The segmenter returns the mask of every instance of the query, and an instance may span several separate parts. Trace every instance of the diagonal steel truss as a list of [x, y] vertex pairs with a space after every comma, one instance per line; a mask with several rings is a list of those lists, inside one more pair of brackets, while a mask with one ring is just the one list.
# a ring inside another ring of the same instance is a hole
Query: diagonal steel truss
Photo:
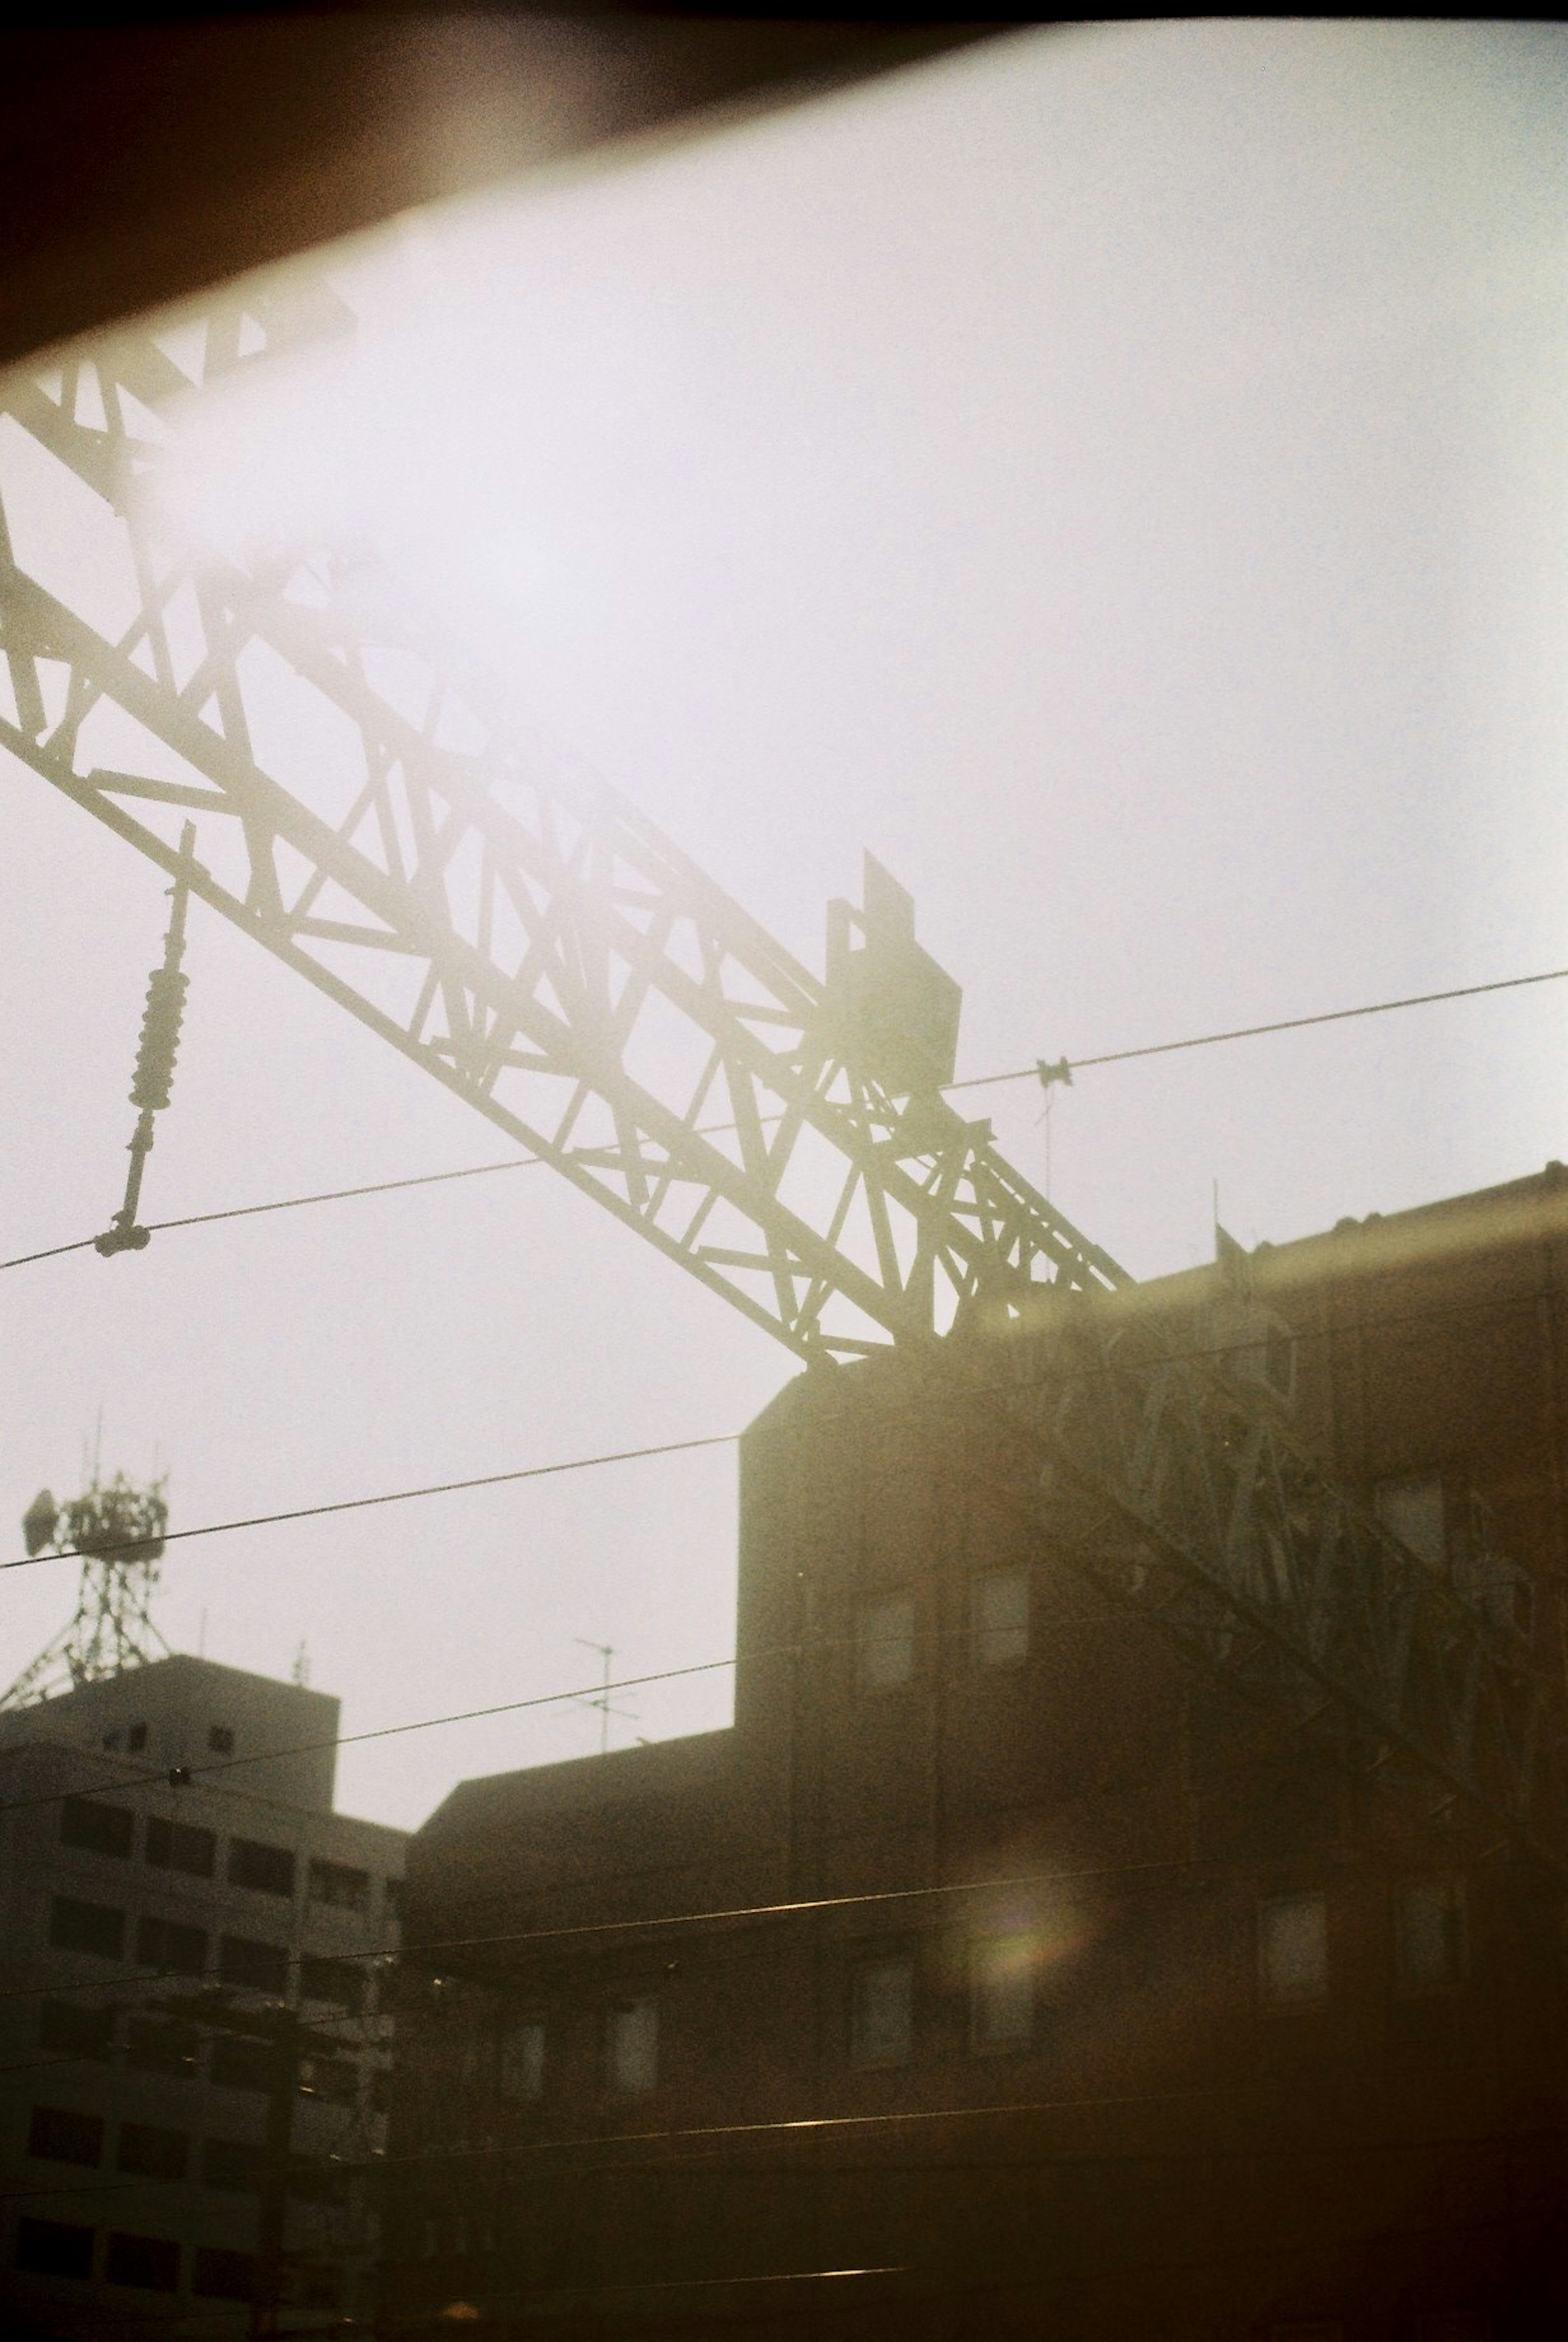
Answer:
[[[1565, 1861], [1558, 1704], [1521, 1640], [1493, 1626], [1333, 1486], [1256, 1389], [1183, 1346], [1110, 1258], [1067, 1224], [936, 1092], [896, 1097], [869, 1071], [846, 1001], [803, 967], [615, 792], [531, 754], [502, 690], [415, 617], [368, 562], [233, 562], [176, 547], [158, 530], [139, 485], [171, 415], [200, 387], [351, 325], [323, 285], [215, 298], [181, 341], [145, 326], [0, 385], [0, 426], [99, 500], [127, 582], [120, 622], [91, 624], [71, 583], [15, 537], [0, 444], [0, 676], [10, 677], [0, 744], [808, 1361], [844, 1360], [894, 1344], [955, 1404], [967, 1393], [1023, 1441], [1049, 1543], [1112, 1595], [1157, 1620], [1191, 1655], [1308, 1726], [1325, 1716], [1374, 1776], [1409, 1769], [1553, 1862]], [[284, 690], [311, 708], [320, 753], [268, 746], [264, 705]]]

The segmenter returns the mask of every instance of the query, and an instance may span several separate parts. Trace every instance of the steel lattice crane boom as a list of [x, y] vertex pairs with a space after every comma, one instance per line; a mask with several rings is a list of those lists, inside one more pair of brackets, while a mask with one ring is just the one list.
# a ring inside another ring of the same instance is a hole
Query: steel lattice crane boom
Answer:
[[[970, 1406], [1015, 1445], [1052, 1550], [1214, 1670], [1307, 1726], [1326, 1718], [1342, 1747], [1379, 1778], [1413, 1777], [1556, 1867], [1568, 1867], [1559, 1698], [1521, 1640], [1489, 1622], [1337, 1488], [1254, 1385], [1197, 1356], [1131, 1291], [1132, 1279], [1051, 1207], [941, 1096], [956, 1037], [957, 989], [915, 945], [908, 898], [872, 864], [863, 908], [834, 907], [826, 981], [811, 975], [613, 789], [548, 770], [522, 748], [503, 692], [365, 565], [176, 555], [137, 488], [158, 408], [353, 323], [324, 285], [299, 280], [215, 297], [200, 312], [202, 358], [175, 364], [166, 329], [128, 329], [49, 375], [24, 368], [0, 391], [0, 415], [115, 509], [135, 586], [135, 615], [113, 640], [15, 559], [0, 499], [0, 644], [15, 706], [0, 713], [0, 740], [38, 773], [809, 1362], [834, 1363], [896, 1344], [934, 1404]], [[356, 751], [353, 781], [263, 767], [248, 715], [258, 661], [330, 707]]]

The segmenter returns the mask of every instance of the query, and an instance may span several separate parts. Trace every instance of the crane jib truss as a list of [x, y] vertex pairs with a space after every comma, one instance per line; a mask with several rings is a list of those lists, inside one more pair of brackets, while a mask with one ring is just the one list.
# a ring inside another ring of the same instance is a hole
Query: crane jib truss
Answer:
[[[1522, 1637], [1490, 1620], [1335, 1487], [1262, 1389], [1183, 1344], [1112, 1260], [1058, 1214], [929, 1083], [910, 1091], [864, 1016], [864, 987], [815, 978], [614, 791], [533, 748], [503, 689], [436, 634], [370, 559], [226, 558], [176, 542], [145, 486], [164, 442], [205, 388], [352, 325], [325, 285], [302, 279], [216, 296], [185, 320], [129, 328], [0, 385], [0, 743], [807, 1361], [836, 1362], [898, 1345], [935, 1398], [976, 1405], [1022, 1443], [1041, 1528], [1055, 1552], [1239, 1686], [1309, 1726], [1323, 1716], [1373, 1777], [1423, 1779], [1554, 1867], [1567, 1867], [1558, 1700]], [[18, 452], [93, 495], [125, 581], [118, 616], [92, 615], [5, 462]], [[307, 754], [262, 737], [267, 691], [307, 698], [333, 753]]]

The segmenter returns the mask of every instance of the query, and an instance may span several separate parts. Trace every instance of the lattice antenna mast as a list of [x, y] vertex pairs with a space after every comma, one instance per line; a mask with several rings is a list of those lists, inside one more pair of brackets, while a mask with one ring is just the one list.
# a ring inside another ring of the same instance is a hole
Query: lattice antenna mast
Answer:
[[28, 1556], [79, 1554], [84, 1560], [74, 1617], [0, 1696], [0, 1710], [27, 1706], [169, 1655], [169, 1647], [150, 1616], [168, 1521], [162, 1480], [140, 1490], [118, 1474], [107, 1485], [97, 1482], [61, 1508], [48, 1489], [42, 1490], [23, 1518]]

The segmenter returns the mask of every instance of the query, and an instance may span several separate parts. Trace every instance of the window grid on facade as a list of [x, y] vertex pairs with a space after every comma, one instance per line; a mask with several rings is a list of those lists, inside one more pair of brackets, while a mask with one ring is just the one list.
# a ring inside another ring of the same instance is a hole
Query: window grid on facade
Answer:
[[913, 2047], [914, 2004], [914, 1963], [908, 1955], [886, 1955], [857, 1963], [851, 1980], [850, 2048], [852, 2065], [864, 2069], [895, 2066], [908, 2062]]
[[1257, 1914], [1258, 1987], [1265, 2003], [1275, 2006], [1311, 2006], [1325, 1999], [1328, 1987], [1326, 1897], [1316, 1892], [1272, 1897], [1259, 1904]]
[[1030, 1578], [1027, 1567], [984, 1572], [971, 1580], [970, 1596], [971, 1649], [974, 1665], [980, 1670], [1016, 1666], [1027, 1658], [1029, 1646]]
[[864, 1693], [881, 1692], [909, 1683], [914, 1675], [915, 1638], [915, 1615], [913, 1596], [905, 1592], [866, 1600], [858, 1606], [855, 1623], [855, 1657], [857, 1687]]

